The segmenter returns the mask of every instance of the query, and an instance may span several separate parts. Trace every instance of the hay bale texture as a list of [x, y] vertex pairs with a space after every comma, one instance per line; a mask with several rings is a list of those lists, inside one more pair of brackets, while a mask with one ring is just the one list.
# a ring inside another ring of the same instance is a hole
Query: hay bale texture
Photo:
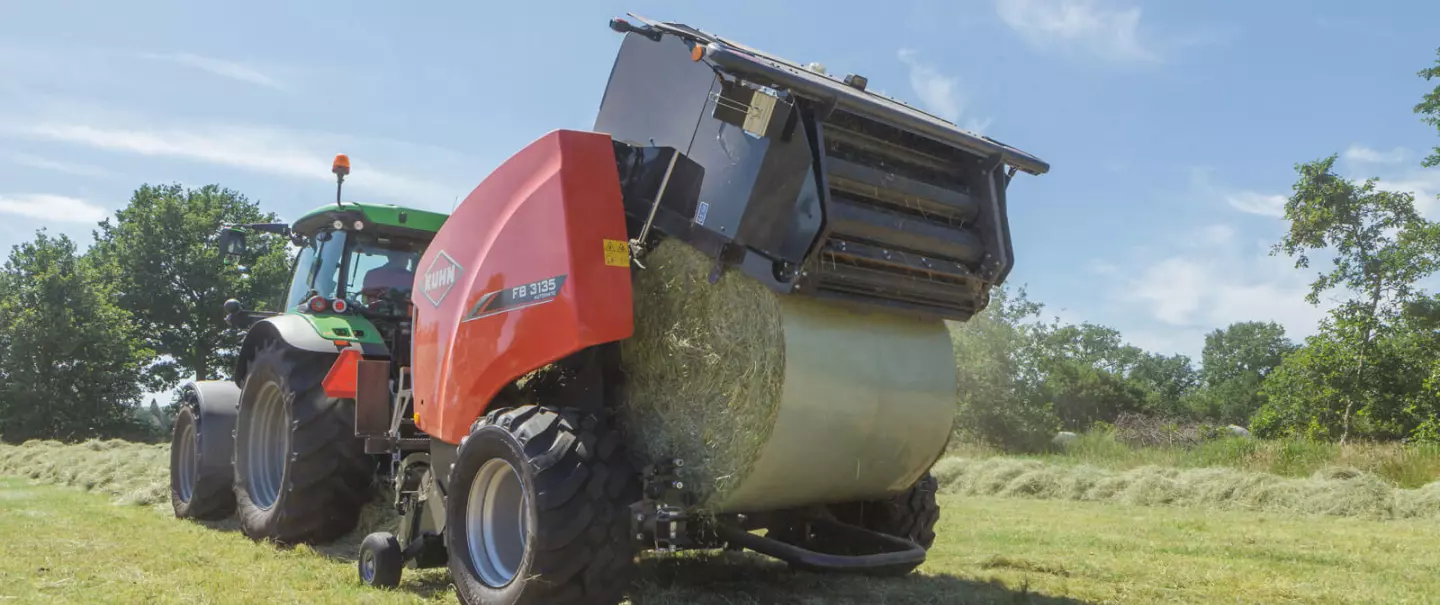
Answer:
[[679, 475], [701, 504], [718, 501], [745, 477], [770, 436], [779, 411], [785, 364], [781, 303], [777, 295], [757, 281], [737, 271], [726, 271], [717, 284], [708, 283], [713, 261], [698, 250], [668, 238], [640, 260], [646, 266], [637, 273], [634, 284], [635, 332], [620, 348], [627, 376], [627, 404], [621, 407], [621, 421], [629, 446], [654, 461], [677, 457], [684, 460]]

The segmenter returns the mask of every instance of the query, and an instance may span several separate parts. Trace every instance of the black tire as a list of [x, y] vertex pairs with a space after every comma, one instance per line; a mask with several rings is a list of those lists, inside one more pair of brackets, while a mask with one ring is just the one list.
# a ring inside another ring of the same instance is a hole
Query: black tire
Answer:
[[[170, 452], [170, 489], [173, 512], [177, 518], [213, 521], [224, 519], [234, 514], [236, 507], [229, 464], [213, 465], [202, 459], [200, 414], [194, 401], [186, 401], [178, 410], [172, 429], [172, 438]], [[188, 472], [191, 476], [188, 481], [182, 476]]]
[[[375, 466], [374, 460], [364, 452], [364, 442], [353, 434], [354, 400], [327, 398], [321, 383], [337, 356], [301, 351], [272, 340], [261, 345], [249, 365], [241, 395], [236, 427], [234, 489], [241, 530], [254, 540], [268, 539], [278, 544], [323, 543], [337, 539], [356, 527], [361, 509], [370, 497]], [[282, 469], [273, 490], [251, 485], [252, 469], [275, 468], [265, 464], [264, 449], [251, 437], [258, 437], [264, 418], [257, 418], [257, 409], [268, 397], [279, 395], [284, 414], [278, 426], [288, 427], [288, 442], [283, 444], [284, 455], [273, 458]]]
[[[828, 511], [841, 522], [912, 541], [928, 550], [933, 544], [936, 537], [934, 529], [939, 519], [940, 510], [937, 499], [938, 481], [928, 472], [905, 492], [884, 500], [838, 504], [827, 506]], [[812, 530], [807, 536], [799, 527], [789, 526], [769, 531], [767, 535], [783, 542], [837, 554], [861, 554], [861, 550], [854, 545], [845, 542], [838, 536], [828, 535]], [[879, 575], [905, 575], [913, 571], [919, 564], [876, 569], [870, 572]]]
[[935, 527], [939, 519], [940, 511], [936, 495], [938, 491], [938, 481], [928, 473], [906, 492], [887, 500], [869, 503], [859, 513], [861, 526], [883, 533], [908, 539], [929, 550], [936, 539]]
[[399, 586], [404, 566], [403, 551], [398, 540], [393, 534], [386, 532], [376, 532], [366, 536], [361, 545], [357, 562], [357, 570], [362, 583], [377, 588], [393, 588]]
[[[619, 433], [597, 417], [577, 411], [536, 406], [526, 406], [489, 413], [462, 442], [450, 473], [445, 536], [451, 574], [461, 602], [473, 605], [612, 605], [620, 602], [633, 577], [635, 549], [630, 532], [629, 505], [641, 498], [638, 474], [626, 456]], [[478, 474], [487, 462], [498, 459], [510, 464], [526, 497], [521, 512], [530, 529], [522, 555], [516, 558], [513, 579], [488, 586], [473, 559], [468, 540], [467, 503]]]

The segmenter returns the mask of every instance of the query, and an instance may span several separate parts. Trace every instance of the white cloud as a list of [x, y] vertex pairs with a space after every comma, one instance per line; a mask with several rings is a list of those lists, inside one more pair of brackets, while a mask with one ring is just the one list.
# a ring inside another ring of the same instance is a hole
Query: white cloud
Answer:
[[1276, 194], [1267, 194], [1245, 190], [1226, 193], [1223, 198], [1229, 205], [1244, 212], [1270, 217], [1284, 217], [1284, 205], [1288, 200], [1287, 196]]
[[193, 68], [223, 77], [246, 83], [253, 84], [278, 90], [286, 89], [279, 81], [255, 68], [239, 62], [181, 52], [179, 53], [140, 53], [143, 58], [166, 62]]
[[1284, 326], [1289, 337], [1297, 340], [1314, 333], [1332, 303], [1323, 299], [1317, 307], [1306, 302], [1311, 274], [1294, 268], [1291, 258], [1270, 255], [1267, 242], [1245, 243], [1234, 226], [1218, 224], [1191, 229], [1186, 233], [1166, 237], [1153, 260], [1143, 260], [1123, 270], [1117, 267], [1099, 273], [1105, 291], [1113, 292], [1108, 312], [1121, 319], [1114, 322], [1128, 341], [1152, 351], [1198, 356], [1206, 332], [1241, 321], [1274, 321]]
[[[1413, 195], [1416, 208], [1423, 215], [1433, 220], [1440, 218], [1440, 169], [1411, 168], [1400, 166], [1409, 156], [1408, 150], [1398, 147], [1388, 152], [1380, 152], [1362, 145], [1353, 144], [1342, 155], [1349, 168], [1347, 178], [1361, 180], [1373, 177], [1377, 178], [1376, 188], [1385, 191], [1409, 193]], [[1379, 166], [1375, 174], [1360, 171]]]
[[1346, 160], [1353, 163], [1376, 164], [1393, 164], [1403, 162], [1408, 154], [1406, 149], [1398, 147], [1390, 151], [1382, 152], [1362, 145], [1350, 145], [1341, 156]]
[[16, 195], [0, 195], [0, 213], [25, 217], [50, 222], [94, 223], [105, 219], [108, 214], [104, 208], [77, 198], [47, 194], [18, 194]]
[[1440, 220], [1440, 191], [1440, 170], [1415, 170], [1388, 179], [1382, 178], [1376, 184], [1377, 189], [1388, 191], [1408, 193], [1413, 195], [1416, 209], [1424, 216], [1432, 220]]
[[[42, 122], [28, 125], [12, 125], [10, 129], [21, 136], [143, 156], [171, 158], [231, 167], [276, 176], [334, 181], [328, 164], [334, 151], [350, 145], [362, 147], [363, 152], [380, 145], [374, 141], [363, 142], [342, 137], [298, 133], [269, 128], [225, 125], [180, 129], [98, 126], [83, 123]], [[456, 196], [469, 191], [373, 167], [354, 157], [366, 157], [351, 147], [354, 171], [346, 180], [347, 190], [354, 187], [386, 197], [429, 207], [449, 207]]]
[[[898, 58], [909, 66], [909, 78], [912, 89], [926, 110], [952, 123], [959, 124], [968, 100], [960, 89], [958, 79], [941, 73], [933, 67], [918, 60], [914, 51], [910, 49], [902, 49], [898, 51]], [[966, 121], [966, 128], [972, 132], [981, 133], [989, 127], [993, 120], [989, 118], [979, 119], [971, 117]]]
[[1141, 41], [1140, 32], [1141, 10], [1137, 7], [1107, 7], [1098, 0], [996, 0], [996, 11], [1001, 20], [1030, 44], [1038, 48], [1061, 50], [1080, 48], [1108, 59], [1126, 62], [1157, 62], [1161, 60], [1159, 53]]
[[113, 172], [97, 167], [84, 164], [58, 161], [43, 157], [24, 153], [5, 153], [0, 155], [5, 161], [30, 168], [59, 172], [76, 176], [95, 177], [106, 177], [115, 176]]
[[1204, 201], [1223, 200], [1228, 206], [1246, 213], [1272, 218], [1280, 218], [1284, 216], [1283, 210], [1288, 198], [1284, 195], [1251, 190], [1231, 189], [1215, 183], [1210, 176], [1214, 168], [1206, 166], [1191, 167], [1191, 196]]

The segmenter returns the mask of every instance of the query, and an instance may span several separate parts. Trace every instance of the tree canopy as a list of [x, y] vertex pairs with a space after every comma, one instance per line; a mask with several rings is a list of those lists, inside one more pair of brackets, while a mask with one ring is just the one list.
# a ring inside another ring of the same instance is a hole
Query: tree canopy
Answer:
[[223, 301], [233, 297], [249, 308], [276, 310], [287, 281], [288, 265], [283, 238], [267, 235], [249, 237], [246, 256], [236, 265], [227, 262], [215, 245], [222, 224], [269, 222], [277, 220], [273, 213], [266, 213], [238, 192], [214, 185], [191, 189], [176, 184], [160, 186], [144, 185], [135, 191], [127, 206], [99, 225], [93, 255], [117, 293], [119, 305], [131, 313], [157, 357], [146, 371], [146, 385], [153, 390], [173, 388], [188, 374], [207, 380], [227, 375], [234, 350], [239, 346], [241, 334], [224, 326]]
[[130, 315], [111, 301], [116, 295], [84, 258], [77, 257], [74, 243], [64, 235], [53, 237], [40, 230], [34, 240], [14, 247], [0, 274], [0, 378], [0, 437], [13, 443], [32, 438], [74, 439], [94, 436], [109, 437], [129, 435], [136, 430], [129, 407], [137, 403], [141, 392], [137, 379], [143, 365], [153, 352], [145, 348]]

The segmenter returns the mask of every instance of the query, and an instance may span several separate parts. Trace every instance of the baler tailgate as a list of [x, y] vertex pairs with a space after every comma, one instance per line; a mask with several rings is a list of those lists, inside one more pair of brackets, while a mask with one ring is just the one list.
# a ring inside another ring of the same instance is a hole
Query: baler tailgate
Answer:
[[965, 321], [988, 304], [990, 288], [1003, 283], [1013, 265], [1004, 193], [1015, 170], [1041, 174], [1049, 167], [1039, 159], [891, 99], [866, 91], [864, 78], [849, 76], [842, 80], [683, 25], [645, 20], [647, 29], [619, 28], [629, 33], [616, 62], [595, 127], [625, 145], [665, 147], [685, 156], [685, 178], [673, 181], [666, 195], [630, 195], [627, 212], [635, 223], [648, 221], [660, 210], [657, 229], [685, 241], [715, 259], [717, 268], [734, 267], [779, 293], [814, 296], [859, 307]]

